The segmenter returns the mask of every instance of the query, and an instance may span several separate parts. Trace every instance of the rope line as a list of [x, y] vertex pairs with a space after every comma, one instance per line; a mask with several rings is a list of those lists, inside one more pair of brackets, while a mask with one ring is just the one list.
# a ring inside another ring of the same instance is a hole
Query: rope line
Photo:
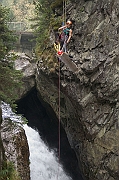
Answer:
[[63, 0], [63, 25], [65, 25], [66, 21], [66, 0]]
[[[58, 107], [58, 111], [59, 125], [59, 131], [58, 129], [59, 133], [59, 142], [58, 147], [59, 145], [59, 154], [58, 152], [59, 160], [60, 162], [60, 58], [59, 61], [59, 82], [58, 87], [59, 89], [58, 94], [59, 98]], [[67, 22], [66, 21], [66, 0], [63, 0], [63, 23]]]
[[[60, 74], [61, 76], [60, 67], [60, 58], [59, 60], [59, 77], [58, 82], [59, 80], [58, 85], [58, 118], [59, 120], [58, 124], [59, 122], [58, 127], [58, 155], [59, 165], [60, 163], [60, 157], [61, 143], [61, 134], [60, 127], [61, 121], [60, 123], [61, 120], [61, 116], [60, 118], [61, 113], [60, 115], [61, 111], [61, 107], [60, 109], [61, 101], [60, 102], [61, 98], [60, 90], [61, 92], [60, 79]], [[63, 0], [63, 24], [61, 25], [65, 25], [66, 21], [66, 0]], [[58, 164], [58, 169], [57, 180], [58, 180], [59, 170], [59, 166]]]
[[65, 4], [64, 5], [65, 0], [63, 0], [63, 24], [62, 25], [66, 24], [65, 23], [65, 16], [64, 18], [65, 14], [65, 10], [64, 12], [65, 8], [64, 6]]
[[60, 159], [60, 59], [59, 61], [59, 161]]
[[65, 12], [64, 19], [64, 23], [66, 23], [66, 0], [65, 1], [65, 5], [64, 6], [65, 9], [64, 14]]
[[[58, 93], [58, 118], [59, 122], [58, 123], [58, 159], [60, 165], [60, 150], [61, 146], [60, 148], [61, 143], [60, 136], [61, 136], [60, 127], [60, 58], [59, 60], [59, 73], [58, 86], [58, 90], [59, 88]], [[57, 180], [58, 180], [59, 170], [59, 164], [58, 167]]]

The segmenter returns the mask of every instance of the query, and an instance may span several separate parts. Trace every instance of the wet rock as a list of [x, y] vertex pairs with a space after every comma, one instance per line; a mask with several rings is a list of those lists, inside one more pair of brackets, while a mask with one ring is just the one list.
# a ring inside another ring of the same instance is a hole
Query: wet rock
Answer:
[[21, 53], [17, 55], [17, 59], [15, 61], [15, 69], [21, 71], [23, 75], [22, 82], [22, 87], [18, 89], [15, 90], [19, 93], [16, 93], [19, 95], [19, 99], [26, 95], [31, 89], [35, 87], [35, 77], [36, 67], [37, 67], [35, 63], [31, 63], [31, 61], [30, 63], [31, 59], [23, 53]]
[[5, 119], [2, 124], [1, 135], [2, 137], [2, 141], [4, 146], [6, 159], [9, 161], [13, 162], [18, 173], [21, 178], [21, 180], [29, 180], [30, 178], [29, 158], [29, 150], [27, 141], [25, 133], [23, 128], [18, 125], [10, 120], [9, 119]]

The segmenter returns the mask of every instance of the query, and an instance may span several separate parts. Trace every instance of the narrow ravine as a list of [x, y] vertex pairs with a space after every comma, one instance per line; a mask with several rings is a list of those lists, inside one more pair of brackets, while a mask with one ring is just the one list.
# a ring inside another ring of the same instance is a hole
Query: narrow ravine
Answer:
[[[59, 144], [58, 137], [58, 121], [53, 112], [49, 112], [51, 113], [49, 117], [49, 114], [47, 113], [47, 109], [45, 109], [40, 101], [37, 96], [37, 92], [36, 89], [34, 89], [25, 97], [17, 103], [18, 107], [17, 112], [22, 115], [25, 116], [28, 121], [28, 126], [29, 126], [37, 130], [43, 142], [45, 142], [50, 150], [51, 151], [55, 152], [56, 157], [58, 158], [58, 142]], [[60, 150], [60, 163], [61, 163], [64, 170], [67, 174], [69, 174], [72, 179], [73, 180], [83, 180], [82, 176], [78, 167], [78, 162], [75, 153], [71, 148], [67, 138], [66, 134], [64, 130], [61, 125], [61, 135], [60, 139], [61, 143]], [[34, 136], [34, 133], [31, 133], [31, 137]], [[66, 180], [64, 179], [62, 178], [62, 180]]]

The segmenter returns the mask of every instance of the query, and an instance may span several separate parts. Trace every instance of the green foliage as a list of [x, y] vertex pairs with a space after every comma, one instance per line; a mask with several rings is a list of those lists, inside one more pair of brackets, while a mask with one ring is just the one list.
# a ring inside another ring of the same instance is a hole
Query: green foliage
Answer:
[[[53, 72], [57, 66], [57, 62], [56, 58], [54, 58], [55, 51], [52, 49], [54, 49], [53, 44], [51, 44], [50, 38], [52, 30], [53, 32], [58, 31], [58, 28], [61, 26], [62, 22], [62, 6], [63, 0], [38, 0], [35, 4], [36, 17], [35, 20], [37, 23], [34, 27], [36, 34], [37, 37], [36, 42], [37, 40], [36, 47], [36, 53], [37, 57], [41, 57], [43, 64], [42, 65]], [[57, 15], [55, 9], [61, 10], [61, 15]]]
[[55, 10], [55, 8], [60, 8], [61, 9], [62, 8], [63, 0], [56, 0], [52, 2], [51, 5], [52, 10]]
[[10, 50], [10, 46], [11, 42], [13, 42], [15, 40], [13, 35], [11, 31], [8, 29], [7, 24], [9, 12], [9, 10], [4, 7], [0, 5], [0, 33], [1, 31], [0, 36], [0, 56], [1, 54], [0, 59], [2, 56], [3, 58], [7, 51], [8, 52]]
[[38, 27], [36, 28], [37, 40], [37, 46], [39, 46], [39, 49], [43, 49], [47, 47], [48, 45], [49, 47], [49, 39], [51, 30], [55, 30], [56, 31], [61, 24], [62, 20], [61, 16], [56, 16], [55, 11], [54, 13], [54, 8], [55, 8], [62, 5], [62, 0], [58, 1], [60, 0], [44, 0], [46, 1], [42, 0], [38, 0], [36, 6], [35, 10], [36, 8], [37, 23], [35, 27]]
[[44, 49], [44, 43], [47, 47], [49, 41], [50, 31], [50, 27], [51, 27], [50, 23], [50, 19], [52, 15], [52, 11], [50, 7], [50, 1], [47, 1], [39, 0], [37, 4], [36, 5], [36, 13], [38, 21], [37, 20], [38, 24], [35, 26], [37, 26], [36, 30], [37, 38], [37, 43], [40, 49]]
[[11, 61], [12, 62], [8, 61], [3, 61], [5, 62], [0, 62], [0, 74], [1, 72], [0, 81], [0, 99], [7, 102], [8, 104], [9, 102], [12, 106], [13, 102], [17, 99], [17, 94], [15, 93], [15, 89], [19, 87], [21, 87], [22, 83], [21, 85], [20, 80], [22, 77], [22, 76], [20, 72], [16, 70], [14, 70], [13, 64], [15, 64]]
[[16, 171], [12, 162], [6, 162], [8, 163], [4, 162], [4, 167], [0, 172], [0, 180], [21, 180], [21, 179], [18, 175], [17, 171]]
[[8, 29], [7, 24], [8, 16], [9, 12], [8, 9], [7, 9], [4, 7], [0, 5], [0, 61], [2, 57], [3, 58], [8, 51], [10, 50], [11, 46], [12, 43], [15, 39], [11, 31]]
[[17, 0], [4, 0], [0, 3], [4, 6], [9, 7], [10, 14], [9, 15], [9, 22], [10, 28], [17, 31], [17, 30], [19, 31], [21, 30], [21, 26], [17, 26], [17, 23], [14, 27], [13, 23], [10, 24], [10, 22], [22, 22], [22, 30], [29, 31], [31, 31], [31, 22], [28, 20], [31, 19], [33, 16], [34, 7], [33, 2], [35, 0], [19, 0], [21, 1]]
[[17, 98], [17, 94], [15, 92], [15, 88], [19, 86], [20, 88], [21, 84], [20, 81], [22, 76], [19, 71], [14, 70], [14, 55], [9, 57], [7, 56], [6, 55], [11, 48], [11, 46], [14, 40], [14, 38], [11, 32], [7, 27], [6, 23], [7, 21], [8, 13], [8, 9], [4, 8], [5, 7], [0, 6], [0, 42], [0, 100], [3, 100], [11, 104], [13, 104], [13, 101]]

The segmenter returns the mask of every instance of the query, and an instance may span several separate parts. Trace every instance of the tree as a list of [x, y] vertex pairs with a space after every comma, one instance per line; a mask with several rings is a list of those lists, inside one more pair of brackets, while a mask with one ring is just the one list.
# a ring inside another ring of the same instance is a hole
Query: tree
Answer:
[[3, 100], [11, 104], [17, 97], [16, 97], [17, 95], [13, 92], [15, 92], [15, 88], [18, 87], [19, 83], [20, 78], [21, 80], [21, 75], [19, 71], [14, 70], [14, 64], [13, 59], [12, 57], [14, 56], [8, 58], [7, 56], [6, 56], [9, 51], [14, 40], [14, 37], [12, 33], [8, 28], [7, 25], [8, 16], [9, 10], [2, 6], [0, 6], [0, 100]]
[[[31, 21], [35, 21], [36, 23], [33, 27], [36, 33], [36, 49], [35, 47], [36, 56], [41, 59], [43, 63], [42, 64], [43, 67], [52, 73], [55, 72], [55, 71], [58, 66], [57, 60], [55, 56], [56, 54], [53, 44], [54, 42], [54, 36], [52, 39], [51, 34], [54, 34], [55, 36], [55, 31], [58, 31], [58, 27], [60, 27], [62, 22], [62, 12], [63, 0], [36, 0], [38, 1], [34, 1], [35, 7], [36, 18], [35, 18]], [[59, 16], [56, 12], [56, 9], [58, 9], [58, 12], [61, 11], [61, 13]]]
[[33, 28], [35, 27], [36, 31], [37, 39], [37, 46], [36, 48], [37, 50], [42, 52], [42, 50], [48, 47], [50, 43], [50, 36], [51, 30], [55, 30], [56, 31], [61, 24], [61, 16], [57, 16], [55, 12], [55, 8], [57, 7], [61, 8], [62, 6], [63, 0], [38, 0], [36, 3], [34, 0], [35, 5], [36, 17], [36, 19], [34, 19], [37, 23]]

